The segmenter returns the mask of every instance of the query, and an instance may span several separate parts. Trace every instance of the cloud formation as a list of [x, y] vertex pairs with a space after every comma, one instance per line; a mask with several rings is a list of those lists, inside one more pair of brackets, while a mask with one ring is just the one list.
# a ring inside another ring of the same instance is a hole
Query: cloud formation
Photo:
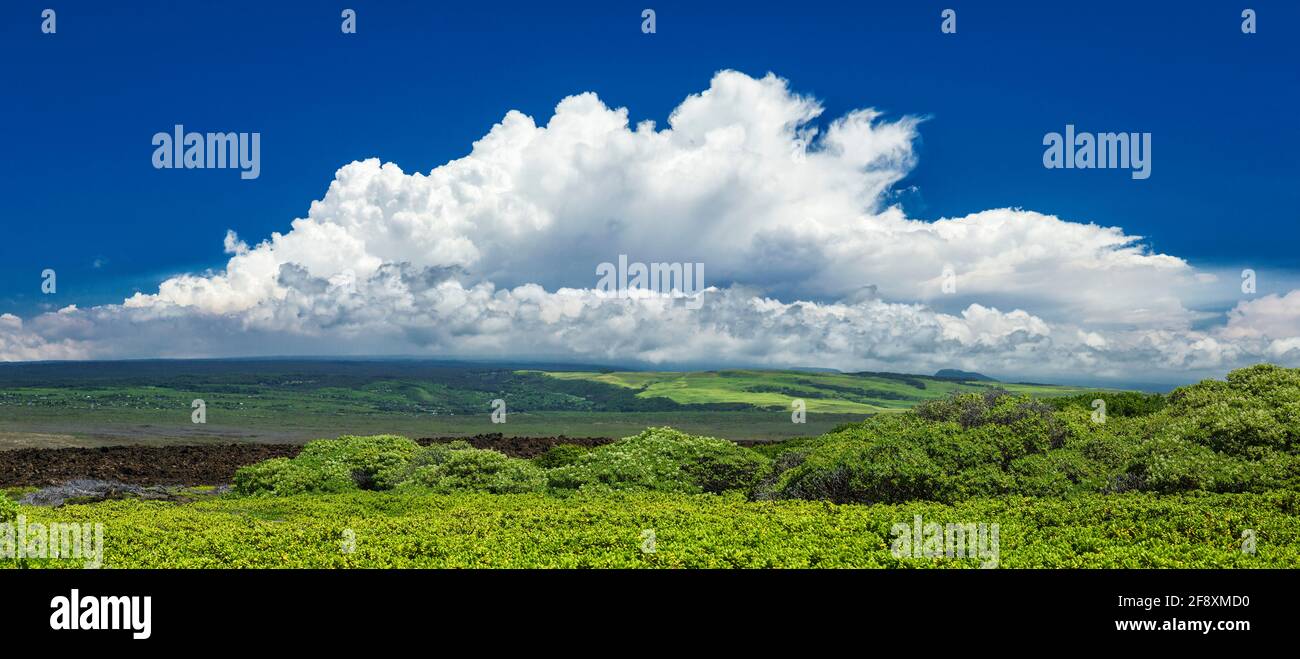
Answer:
[[[1030, 377], [1081, 374], [1103, 377], [1218, 371], [1253, 360], [1300, 361], [1300, 291], [1241, 301], [1225, 315], [1201, 310], [1237, 302], [1232, 274], [1203, 271], [1174, 256], [1154, 253], [1120, 228], [1081, 223], [1023, 209], [997, 209], [931, 221], [914, 219], [884, 201], [914, 165], [918, 117], [887, 119], [873, 109], [858, 110], [820, 125], [821, 105], [772, 74], [758, 79], [726, 70], [675, 109], [662, 129], [647, 121], [631, 127], [626, 108], [610, 108], [590, 92], [563, 99], [545, 126], [513, 110], [472, 146], [471, 152], [424, 175], [373, 159], [346, 164], [304, 218], [252, 246], [230, 232], [224, 242], [230, 260], [220, 272], [173, 277], [151, 294], [136, 294], [119, 305], [64, 310], [24, 320], [0, 315], [0, 359], [283, 354], [416, 354], [452, 357], [555, 358], [619, 363], [798, 366], [917, 371], [953, 366]], [[639, 262], [704, 263], [710, 287], [700, 310], [664, 298], [614, 299], [596, 289], [598, 263], [616, 261], [621, 253]]]

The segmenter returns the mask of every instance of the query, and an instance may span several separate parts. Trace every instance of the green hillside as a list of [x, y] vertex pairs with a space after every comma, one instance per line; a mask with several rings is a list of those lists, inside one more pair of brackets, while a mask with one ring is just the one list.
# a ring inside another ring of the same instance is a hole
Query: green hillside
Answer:
[[[247, 441], [296, 443], [333, 434], [399, 433], [417, 437], [505, 433], [516, 436], [626, 436], [651, 426], [672, 425], [689, 432], [732, 439], [777, 439], [820, 434], [873, 413], [898, 411], [953, 392], [984, 391], [991, 387], [1040, 396], [1064, 396], [1084, 389], [883, 373], [844, 373], [788, 370], [731, 370], [700, 372], [602, 372], [589, 365], [567, 372], [559, 365], [511, 365], [405, 360], [200, 360], [0, 364], [0, 448]], [[510, 414], [506, 425], [495, 424], [490, 416], [496, 399], [504, 400]], [[797, 398], [807, 403], [805, 423], [791, 423], [791, 402]], [[193, 400], [205, 401], [206, 424], [192, 423]]]
[[1090, 391], [1086, 388], [1048, 385], [999, 383], [995, 381], [960, 381], [934, 377], [879, 373], [860, 373], [854, 374], [784, 370], [738, 370], [687, 372], [543, 372], [549, 377], [570, 381], [592, 381], [636, 390], [638, 398], [665, 398], [684, 405], [735, 403], [767, 408], [790, 409], [792, 399], [803, 399], [809, 412], [834, 413], [873, 413], [905, 410], [920, 402], [958, 393], [1001, 388], [1011, 392], [1036, 396], [1064, 396]]

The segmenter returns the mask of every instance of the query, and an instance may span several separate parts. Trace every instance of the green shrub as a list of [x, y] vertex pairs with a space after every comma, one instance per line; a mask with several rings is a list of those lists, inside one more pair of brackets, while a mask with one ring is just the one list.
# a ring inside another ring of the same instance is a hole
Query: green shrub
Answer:
[[752, 492], [752, 497], [756, 500], [772, 500], [791, 497], [784, 497], [778, 489], [786, 473], [802, 464], [806, 460], [810, 447], [801, 449], [792, 449], [777, 455], [766, 475], [755, 487]]
[[273, 494], [279, 496], [287, 496], [304, 493], [335, 493], [358, 489], [351, 470], [341, 462], [300, 462], [295, 459], [275, 458], [264, 462], [241, 468], [235, 474], [232, 490], [237, 494], [246, 495]]
[[1044, 399], [1045, 403], [1059, 410], [1074, 409], [1092, 411], [1094, 401], [1100, 399], [1105, 403], [1105, 410], [1108, 418], [1124, 418], [1144, 416], [1158, 412], [1166, 407], [1168, 399], [1164, 394], [1129, 391], [1120, 392], [1095, 392], [1066, 396], [1053, 397]]
[[1300, 457], [1280, 451], [1261, 451], [1247, 459], [1219, 452], [1189, 440], [1169, 437], [1158, 437], [1142, 445], [1140, 454], [1129, 471], [1129, 482], [1138, 484], [1136, 489], [1166, 493], [1198, 490], [1223, 493], [1260, 492], [1282, 488], [1295, 489], [1300, 482]]
[[400, 486], [404, 488], [425, 488], [438, 493], [467, 492], [484, 492], [496, 494], [514, 494], [534, 492], [544, 489], [546, 482], [545, 471], [528, 460], [508, 457], [496, 451], [469, 448], [448, 451], [441, 462], [418, 467]]
[[314, 464], [293, 462], [288, 469], [281, 472], [275, 486], [275, 494], [282, 496], [304, 493], [337, 493], [357, 489], [356, 473], [343, 464], [335, 462], [326, 462]]
[[344, 435], [336, 439], [318, 440], [308, 443], [293, 461], [302, 466], [318, 465], [323, 469], [330, 469], [325, 465], [342, 464], [360, 489], [389, 489], [396, 483], [376, 481], [376, 476], [381, 472], [392, 474], [408, 463], [421, 447], [409, 438], [393, 435], [357, 436]]
[[561, 444], [552, 447], [542, 454], [534, 458], [534, 462], [540, 467], [547, 469], [570, 465], [577, 461], [581, 456], [589, 452], [589, 448], [571, 444]]
[[665, 427], [648, 429], [639, 434], [594, 449], [581, 456], [572, 464], [548, 470], [550, 487], [560, 490], [601, 491], [622, 490], [638, 490], [684, 492], [715, 492], [752, 489], [762, 478], [771, 464], [767, 458], [727, 440], [690, 435]]
[[340, 492], [352, 489], [388, 489], [396, 484], [390, 477], [404, 474], [406, 466], [420, 448], [413, 440], [393, 435], [343, 436], [336, 439], [315, 440], [306, 444], [298, 456], [291, 459], [277, 458], [239, 469], [234, 478], [233, 491], [241, 495], [272, 494], [282, 496], [300, 493], [327, 492]]
[[818, 499], [841, 503], [903, 502], [908, 500], [937, 498], [939, 487], [938, 476], [940, 471], [920, 445], [901, 437], [882, 437], [867, 443], [849, 432], [838, 435], [809, 452], [801, 463], [783, 473], [774, 487], [780, 498]]
[[966, 430], [992, 425], [1009, 430], [1002, 437], [1012, 440], [1002, 443], [1009, 459], [1062, 446], [1069, 438], [1069, 428], [1055, 413], [1050, 405], [1028, 396], [1016, 396], [998, 388], [982, 393], [959, 394], [918, 404], [912, 412], [923, 420], [956, 423]]
[[1099, 491], [1108, 484], [1107, 472], [1102, 466], [1090, 460], [1079, 451], [1061, 449], [1023, 457], [1013, 462], [1008, 471], [1014, 478], [1014, 493], [1027, 496], [1063, 496], [1082, 491]]
[[[1207, 381], [1177, 390], [1167, 397], [1147, 394], [1087, 394], [1050, 404], [998, 390], [952, 396], [919, 404], [911, 413], [879, 415], [798, 446], [799, 460], [779, 461], [775, 474], [758, 487], [758, 498], [811, 498], [845, 502], [900, 502], [918, 498], [950, 502], [972, 497], [1010, 494], [1059, 497], [1088, 492], [1258, 492], [1300, 484], [1300, 370], [1261, 365], [1231, 372], [1226, 381]], [[1105, 423], [1093, 422], [1090, 402], [1097, 397], [1108, 401]]]
[[1177, 389], [1171, 393], [1162, 435], [1182, 437], [1229, 455], [1249, 456], [1253, 447], [1294, 453], [1300, 446], [1300, 369], [1286, 369], [1266, 363], [1230, 372], [1226, 382], [1208, 381]]
[[[783, 454], [793, 452], [806, 452], [809, 447], [820, 442], [821, 437], [795, 437], [777, 441], [756, 442], [747, 448], [774, 461]], [[834, 434], [860, 426], [860, 422], [850, 424], [840, 424], [826, 434]]]
[[1076, 440], [1068, 443], [1066, 447], [1079, 451], [1082, 456], [1111, 471], [1126, 469], [1136, 459], [1140, 446], [1140, 438], [1145, 422], [1119, 418], [1111, 418], [1104, 424], [1087, 423], [1086, 430], [1081, 429]]
[[233, 477], [232, 491], [243, 496], [274, 492], [276, 485], [282, 477], [285, 471], [292, 468], [292, 461], [288, 458], [280, 457], [270, 459], [259, 463], [239, 468]]
[[760, 482], [770, 469], [770, 461], [742, 447], [739, 451], [711, 451], [703, 453], [695, 460], [686, 464], [683, 469], [703, 492], [719, 493], [731, 490], [750, 491]]
[[11, 500], [5, 494], [0, 494], [0, 523], [9, 522], [13, 521], [16, 517], [18, 512], [18, 507], [17, 503]]
[[441, 465], [456, 451], [467, 450], [472, 448], [470, 444], [462, 439], [446, 443], [437, 443], [421, 447], [406, 462], [395, 462], [381, 469], [376, 473], [375, 482], [380, 485], [380, 489], [390, 489], [409, 479], [419, 468]]
[[950, 502], [972, 497], [1034, 492], [1057, 494], [1105, 486], [1108, 473], [1120, 471], [1127, 463], [1110, 467], [1096, 462], [1080, 448], [1105, 436], [1105, 430], [1077, 411], [1062, 414], [1030, 398], [995, 390], [979, 394], [961, 394], [925, 403], [914, 413], [879, 415], [804, 445], [804, 459], [786, 468], [778, 463], [779, 477], [767, 481], [757, 494], [761, 498], [812, 498], [839, 502], [884, 503], [923, 499]]
[[1263, 491], [1275, 487], [1293, 487], [1300, 479], [1296, 453], [1300, 443], [1300, 370], [1262, 364], [1230, 372], [1225, 381], [1208, 380], [1172, 391], [1165, 408], [1128, 427], [1119, 425], [1114, 434], [1129, 443], [1125, 448], [1119, 440], [1112, 446], [1132, 455], [1126, 469], [1107, 489], [1114, 492], [1135, 489], [1166, 493], [1199, 490], [1215, 492]]
[[1257, 477], [1259, 485], [1251, 490], [1261, 492], [1269, 489], [1279, 489], [1300, 492], [1300, 455], [1277, 452], [1271, 452], [1255, 464], [1256, 472], [1251, 475]]
[[[838, 424], [828, 431], [827, 434], [834, 434], [857, 427], [859, 427], [865, 422], [861, 421], [856, 422], [849, 422]], [[802, 439], [812, 439], [810, 438], [794, 438], [785, 441], [792, 441]]]
[[1138, 478], [1142, 490], [1168, 493], [1189, 490], [1232, 491], [1242, 475], [1240, 463], [1209, 448], [1191, 441], [1170, 437], [1162, 437], [1146, 443], [1134, 466], [1129, 473]]

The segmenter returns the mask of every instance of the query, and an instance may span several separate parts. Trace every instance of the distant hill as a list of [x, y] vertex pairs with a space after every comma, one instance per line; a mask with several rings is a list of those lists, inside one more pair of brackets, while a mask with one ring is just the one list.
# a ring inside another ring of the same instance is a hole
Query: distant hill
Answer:
[[[1065, 396], [1087, 392], [1088, 388], [969, 380], [907, 374], [800, 370], [633, 371], [563, 364], [391, 359], [291, 359], [94, 361], [0, 364], [0, 452], [7, 448], [258, 441], [276, 444], [346, 434], [398, 434], [420, 437], [506, 433], [512, 436], [624, 437], [652, 426], [671, 425], [687, 432], [734, 439], [772, 439], [819, 435], [841, 424], [861, 420], [865, 415], [906, 410], [921, 402], [958, 393], [979, 393], [995, 388], [1036, 396]], [[490, 417], [498, 398], [508, 403], [510, 426], [502, 427]], [[211, 426], [192, 424], [192, 402], [203, 399]], [[807, 409], [806, 424], [791, 423], [796, 409]]]
[[[809, 412], [838, 413], [873, 413], [905, 410], [920, 402], [958, 393], [985, 391], [994, 386], [1016, 393], [1043, 396], [1071, 395], [1084, 392], [1088, 388], [1046, 385], [1003, 384], [986, 376], [949, 369], [932, 376], [863, 372], [858, 373], [818, 372], [782, 370], [729, 369], [717, 371], [670, 372], [636, 371], [612, 372], [543, 372], [550, 379], [563, 382], [614, 385], [648, 404], [652, 401], [671, 401], [681, 405], [743, 405], [757, 408], [789, 410], [794, 399], [803, 400]], [[572, 393], [590, 396], [599, 390], [589, 388], [574, 389]], [[542, 372], [521, 370], [521, 374]]]
[[997, 380], [979, 373], [964, 371], [956, 369], [941, 369], [935, 373], [934, 378], [963, 381], [983, 381], [996, 382]]

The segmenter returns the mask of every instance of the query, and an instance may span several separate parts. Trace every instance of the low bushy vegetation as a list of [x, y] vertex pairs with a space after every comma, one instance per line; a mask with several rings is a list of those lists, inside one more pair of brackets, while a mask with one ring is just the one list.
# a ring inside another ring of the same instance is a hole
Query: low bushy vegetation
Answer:
[[1043, 398], [1044, 402], [1058, 409], [1072, 408], [1093, 411], [1096, 399], [1103, 401], [1107, 415], [1113, 417], [1131, 417], [1148, 415], [1163, 409], [1168, 404], [1168, 397], [1161, 394], [1129, 391], [1119, 392], [1094, 392], [1075, 395]]
[[310, 442], [296, 458], [278, 458], [240, 469], [234, 480], [234, 492], [241, 495], [289, 495], [305, 493], [335, 493], [358, 489], [423, 489], [440, 493], [460, 492], [521, 493], [550, 489], [553, 493], [635, 490], [691, 493], [738, 491], [748, 492], [769, 472], [771, 460], [727, 440], [689, 435], [669, 428], [651, 428], [641, 433], [595, 449], [558, 446], [534, 461], [509, 457], [496, 451], [475, 449], [463, 441], [420, 447], [410, 440], [394, 436], [348, 437]]
[[814, 438], [803, 438], [751, 450], [722, 439], [686, 434], [670, 428], [654, 428], [599, 448], [557, 446], [531, 461], [473, 448], [463, 442], [424, 447], [394, 434], [311, 441], [295, 459], [275, 459], [240, 470], [234, 482], [234, 493], [284, 495], [369, 490], [423, 489], [441, 493], [605, 493], [627, 489], [691, 494], [740, 491], [756, 499], [817, 499], [840, 503], [899, 503], [917, 500], [951, 503], [975, 497], [1064, 497], [1092, 493], [1209, 491], [1218, 494], [1300, 487], [1300, 370], [1259, 365], [1230, 373], [1226, 381], [1205, 381], [1164, 396], [1149, 394], [1096, 394], [1108, 402], [1102, 418], [1085, 396], [1052, 403], [995, 389], [930, 401], [902, 414], [877, 416]]
[[919, 499], [951, 502], [971, 497], [1012, 494], [1064, 494], [1074, 488], [1100, 485], [1103, 475], [1079, 452], [1097, 431], [1032, 398], [994, 391], [978, 394], [964, 394], [925, 404], [911, 413], [877, 416], [794, 449], [781, 464], [786, 467], [759, 495], [765, 498], [823, 499], [837, 502], [890, 503]]
[[453, 453], [459, 451], [472, 450], [471, 444], [462, 440], [422, 447], [411, 456], [409, 460], [392, 464], [377, 474], [376, 481], [382, 484], [385, 489], [396, 487], [412, 478], [417, 471], [428, 474], [431, 468], [441, 465], [447, 461]]
[[[557, 497], [540, 494], [497, 495], [465, 493], [445, 495], [399, 490], [282, 497], [224, 497], [181, 505], [158, 502], [120, 501], [52, 508], [25, 507], [28, 522], [101, 522], [105, 528], [104, 566], [112, 568], [734, 568], [975, 568], [978, 558], [900, 558], [891, 553], [891, 527], [916, 515], [937, 523], [977, 521], [1000, 525], [1000, 568], [1293, 568], [1300, 563], [1300, 496], [1290, 491], [1261, 494], [1094, 494], [1071, 498], [980, 497], [949, 505], [921, 501], [864, 506], [805, 501], [751, 502], [742, 497], [643, 492]], [[81, 567], [82, 560], [0, 559], [0, 567]], [[1244, 532], [1253, 532], [1255, 553], [1241, 551]], [[645, 530], [654, 530], [655, 552], [644, 551]], [[340, 550], [346, 538], [352, 551]]]
[[590, 449], [586, 447], [570, 444], [561, 444], [552, 447], [541, 455], [534, 458], [534, 462], [540, 467], [547, 469], [570, 465], [577, 461], [581, 456], [587, 453]]
[[463, 441], [421, 447], [412, 440], [396, 436], [383, 435], [364, 437], [349, 436], [311, 442], [294, 459], [278, 458], [240, 469], [234, 479], [233, 491], [241, 495], [289, 495], [307, 493], [336, 493], [354, 490], [389, 490], [397, 488], [415, 488], [444, 493], [449, 492], [525, 493], [543, 489], [546, 481], [544, 470], [526, 460], [508, 457], [496, 451], [475, 449]]
[[0, 492], [0, 523], [10, 522], [16, 518], [18, 510], [18, 505], [4, 494]]
[[357, 489], [422, 489], [434, 492], [549, 493], [640, 491], [691, 493], [741, 492], [756, 500], [803, 499], [848, 503], [900, 503], [918, 500], [952, 503], [971, 498], [1000, 496], [1069, 497], [1092, 493], [1260, 492], [1300, 488], [1300, 370], [1261, 365], [1232, 372], [1225, 381], [1206, 381], [1168, 394], [1101, 393], [1107, 415], [1100, 417], [1086, 396], [1052, 403], [995, 389], [928, 401], [905, 413], [878, 415], [822, 435], [748, 449], [722, 439], [690, 435], [670, 428], [654, 428], [594, 449], [561, 445], [530, 461], [472, 448], [463, 442], [422, 447], [400, 436], [346, 437], [309, 443], [297, 458], [272, 460], [240, 470], [233, 490], [242, 495], [346, 492]]
[[244, 495], [263, 494], [289, 495], [303, 493], [334, 493], [357, 489], [387, 489], [396, 484], [386, 478], [411, 460], [420, 449], [417, 443], [407, 438], [391, 435], [351, 436], [319, 440], [308, 443], [297, 457], [291, 458], [277, 458], [241, 469], [236, 473], [232, 490]]
[[396, 487], [409, 488], [422, 488], [439, 493], [464, 492], [484, 492], [496, 494], [514, 494], [541, 491], [546, 483], [545, 471], [528, 460], [508, 457], [496, 451], [469, 448], [449, 451], [442, 463], [417, 468]]
[[1225, 381], [1208, 381], [1176, 390], [1167, 397], [1147, 394], [1096, 394], [1107, 402], [1105, 417], [1097, 416], [1086, 396], [1053, 404], [996, 390], [927, 402], [904, 414], [874, 417], [815, 439], [792, 444], [777, 456], [776, 473], [756, 493], [761, 498], [791, 498], [870, 503], [923, 499], [950, 503], [977, 496], [1068, 496], [1096, 492], [1259, 492], [1300, 487], [1300, 370], [1260, 365], [1232, 372]]
[[651, 428], [639, 434], [589, 451], [571, 464], [549, 470], [548, 479], [553, 489], [591, 492], [625, 490], [641, 490], [692, 493], [701, 492], [748, 491], [762, 479], [770, 465], [770, 461], [758, 454], [726, 440], [688, 435], [670, 428]]

